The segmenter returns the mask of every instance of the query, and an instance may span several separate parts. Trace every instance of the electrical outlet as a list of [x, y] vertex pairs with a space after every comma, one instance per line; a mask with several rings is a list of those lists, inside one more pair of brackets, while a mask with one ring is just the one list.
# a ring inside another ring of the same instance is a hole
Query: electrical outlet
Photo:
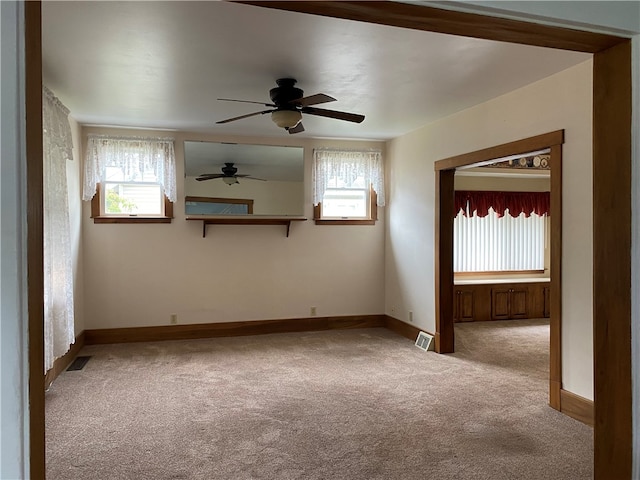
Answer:
[[409, 311], [408, 314], [409, 318], [409, 322], [413, 322], [413, 311]]
[[177, 324], [178, 322], [178, 318], [177, 314], [174, 314], [170, 315], [170, 323], [173, 324]]
[[312, 316], [316, 316], [317, 310], [316, 306], [311, 306], [310, 309], [310, 315]]

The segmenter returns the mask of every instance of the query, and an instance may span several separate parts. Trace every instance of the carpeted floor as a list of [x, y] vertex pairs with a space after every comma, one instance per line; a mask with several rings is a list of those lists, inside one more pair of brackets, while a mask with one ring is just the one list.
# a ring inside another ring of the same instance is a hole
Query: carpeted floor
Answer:
[[205, 479], [210, 480], [275, 479], [389, 479], [488, 480], [527, 479], [582, 480], [592, 478], [592, 429], [547, 407], [548, 322], [543, 320], [519, 320], [456, 325], [457, 353], [445, 356], [419, 350], [412, 342], [382, 328], [166, 342], [89, 346], [80, 353], [92, 357], [83, 370], [63, 372], [46, 394], [47, 479]]

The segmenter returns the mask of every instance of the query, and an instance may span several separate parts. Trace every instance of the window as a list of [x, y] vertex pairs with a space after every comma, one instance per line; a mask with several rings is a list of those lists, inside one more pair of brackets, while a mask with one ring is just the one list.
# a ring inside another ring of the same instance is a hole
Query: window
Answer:
[[172, 204], [176, 196], [175, 158], [173, 144], [173, 139], [159, 138], [112, 137], [95, 135], [90, 135], [88, 139], [84, 181], [83, 200], [92, 200], [92, 215], [95, 223], [169, 223], [173, 215]]
[[314, 193], [314, 218], [317, 224], [374, 224], [377, 219], [377, 206], [384, 206], [384, 176], [382, 160], [380, 151], [352, 151], [321, 149], [315, 149], [314, 154], [313, 181]]
[[358, 188], [327, 188], [323, 197], [322, 204], [322, 210], [324, 218], [350, 218], [365, 219], [369, 218], [368, 189], [363, 185]]
[[454, 220], [454, 273], [471, 272], [542, 272], [545, 268], [545, 249], [549, 207], [549, 192], [456, 192], [456, 206], [457, 214]]

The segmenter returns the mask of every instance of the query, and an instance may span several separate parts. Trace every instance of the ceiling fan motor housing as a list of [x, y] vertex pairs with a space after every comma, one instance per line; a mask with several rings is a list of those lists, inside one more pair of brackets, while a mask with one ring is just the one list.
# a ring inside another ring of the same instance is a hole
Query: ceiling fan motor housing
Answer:
[[[273, 103], [279, 108], [289, 108], [288, 102], [302, 98], [304, 94], [304, 91], [294, 86], [297, 81], [291, 78], [283, 78], [276, 81], [278, 87], [272, 88], [270, 91], [270, 97]], [[290, 109], [295, 110], [295, 106], [290, 104]]]
[[225, 167], [222, 167], [222, 171], [225, 176], [233, 176], [236, 174], [238, 169], [236, 167], [235, 168], [233, 163], [225, 163]]

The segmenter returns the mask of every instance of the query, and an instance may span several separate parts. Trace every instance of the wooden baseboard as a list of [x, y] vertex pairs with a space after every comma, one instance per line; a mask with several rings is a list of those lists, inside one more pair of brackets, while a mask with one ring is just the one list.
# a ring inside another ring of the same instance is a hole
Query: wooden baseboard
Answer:
[[411, 340], [415, 341], [420, 331], [424, 331], [429, 334], [435, 337], [433, 333], [420, 329], [388, 315], [384, 315], [384, 327], [402, 336]]
[[198, 324], [124, 328], [85, 330], [85, 341], [86, 345], [97, 344], [142, 342], [240, 336], [324, 330], [384, 327], [384, 315], [360, 315], [355, 316], [320, 317], [274, 320], [267, 320]]
[[560, 390], [560, 411], [565, 414], [581, 422], [593, 427], [595, 422], [595, 415], [594, 402], [585, 398], [565, 390]]
[[73, 361], [76, 358], [80, 351], [86, 343], [85, 333], [83, 330], [76, 338], [75, 343], [70, 346], [70, 350], [64, 355], [55, 360], [52, 368], [45, 374], [44, 381], [45, 389], [49, 387], [53, 382]]

